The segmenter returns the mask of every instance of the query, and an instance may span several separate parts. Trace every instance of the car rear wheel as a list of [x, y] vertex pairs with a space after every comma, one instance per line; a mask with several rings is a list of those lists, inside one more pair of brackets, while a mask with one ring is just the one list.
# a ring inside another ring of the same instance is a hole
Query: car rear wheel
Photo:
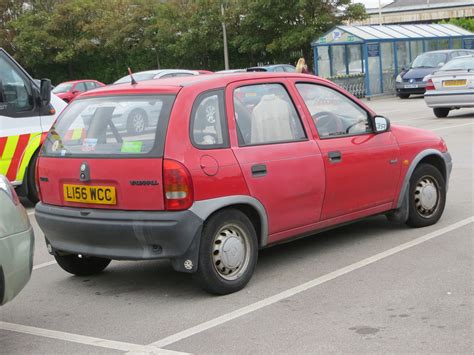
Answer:
[[72, 274], [79, 276], [86, 276], [93, 275], [99, 273], [105, 269], [109, 264], [112, 260], [104, 258], [80, 256], [76, 254], [71, 254], [67, 255], [56, 255], [54, 256], [57, 262], [62, 269]]
[[258, 252], [258, 244], [255, 230], [252, 224], [246, 215], [239, 211], [234, 209], [228, 209], [217, 213], [206, 222], [203, 229], [201, 240], [198, 268], [195, 277], [202, 288], [210, 293], [221, 295], [232, 293], [240, 290], [248, 283], [252, 276], [257, 262]]
[[408, 99], [410, 96], [410, 94], [398, 94], [398, 97], [402, 99]]
[[406, 224], [412, 227], [422, 227], [434, 224], [439, 220], [444, 210], [446, 199], [446, 186], [444, 178], [438, 169], [432, 165], [426, 164], [420, 164], [415, 170], [410, 180], [409, 203], [409, 216]]
[[448, 108], [434, 108], [433, 111], [435, 116], [439, 118], [443, 118], [447, 117], [450, 111], [450, 109]]
[[148, 121], [147, 115], [145, 111], [140, 109], [135, 109], [130, 112], [128, 116], [127, 123], [127, 132], [132, 135], [136, 135], [140, 134], [144, 132], [147, 125], [147, 119]]

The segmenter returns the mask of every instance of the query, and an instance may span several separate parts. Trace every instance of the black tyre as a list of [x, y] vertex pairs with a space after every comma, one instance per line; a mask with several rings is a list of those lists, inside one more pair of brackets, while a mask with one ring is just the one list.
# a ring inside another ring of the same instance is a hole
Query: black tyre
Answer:
[[129, 114], [127, 120], [127, 132], [132, 135], [137, 135], [143, 133], [145, 130], [147, 125], [148, 119], [147, 115], [145, 111], [141, 109], [133, 109]]
[[444, 210], [446, 199], [446, 187], [445, 180], [439, 170], [432, 165], [426, 164], [420, 164], [415, 170], [410, 180], [409, 201], [409, 216], [406, 224], [412, 227], [425, 227], [436, 223], [440, 218]]
[[410, 96], [410, 94], [398, 94], [398, 97], [401, 99], [408, 99]]
[[221, 295], [232, 293], [241, 290], [248, 283], [252, 276], [257, 262], [258, 252], [258, 245], [256, 233], [252, 224], [246, 215], [239, 211], [234, 209], [228, 209], [217, 213], [208, 220], [205, 224], [202, 233], [200, 248], [198, 267], [195, 277], [202, 288], [210, 293]]
[[35, 180], [36, 172], [36, 165], [38, 154], [38, 152], [35, 152], [31, 159], [27, 169], [26, 175], [27, 191], [28, 192], [27, 196], [30, 201], [34, 204], [36, 204], [39, 200], [39, 196], [36, 184], [36, 178]]
[[80, 257], [76, 254], [70, 254], [68, 255], [56, 255], [54, 256], [57, 262], [62, 269], [72, 274], [79, 276], [87, 276], [96, 274], [101, 272], [108, 266], [111, 261], [112, 260], [104, 258], [96, 257], [88, 257], [84, 256]]
[[450, 111], [450, 109], [448, 108], [433, 108], [434, 115], [438, 118], [443, 118], [447, 117]]

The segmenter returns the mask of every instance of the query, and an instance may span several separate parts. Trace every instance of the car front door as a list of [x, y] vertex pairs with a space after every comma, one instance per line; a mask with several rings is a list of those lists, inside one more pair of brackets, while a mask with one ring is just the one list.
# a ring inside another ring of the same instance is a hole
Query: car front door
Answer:
[[10, 181], [19, 183], [23, 177], [18, 171], [25, 171], [19, 167], [28, 163], [28, 159], [24, 158], [26, 150], [31, 148], [34, 152], [37, 146], [32, 147], [30, 143], [35, 140], [42, 132], [40, 116], [40, 110], [36, 102], [36, 92], [31, 79], [6, 52], [0, 49], [0, 174], [6, 175]]
[[295, 85], [306, 105], [308, 112], [311, 116], [319, 137], [318, 144], [321, 150], [326, 170], [326, 188], [321, 219], [325, 220], [345, 215], [359, 211], [372, 209], [374, 213], [389, 209], [395, 197], [401, 166], [398, 144], [394, 136], [390, 131], [379, 134], [374, 133], [370, 117], [370, 113], [352, 99], [334, 88], [316, 83], [300, 82]]
[[307, 132], [309, 128], [301, 119], [301, 107], [296, 107], [283, 80], [269, 80], [263, 81], [246, 81], [245, 85], [241, 83], [232, 84], [227, 88], [226, 99], [229, 116], [229, 129], [231, 133], [231, 145], [239, 164], [251, 195], [262, 203], [267, 213], [269, 228], [269, 243], [275, 242], [288, 236], [288, 230], [293, 232], [299, 228], [319, 221], [325, 183], [324, 166], [319, 148], [314, 140], [308, 138]]

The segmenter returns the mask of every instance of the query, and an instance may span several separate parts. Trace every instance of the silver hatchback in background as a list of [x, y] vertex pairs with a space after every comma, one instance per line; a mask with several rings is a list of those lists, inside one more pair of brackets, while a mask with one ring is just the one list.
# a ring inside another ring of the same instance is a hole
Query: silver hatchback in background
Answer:
[[34, 238], [34, 233], [25, 210], [21, 204], [14, 189], [7, 179], [2, 175], [0, 175], [0, 306], [11, 300], [24, 288], [30, 278], [33, 264]]
[[447, 117], [450, 111], [456, 109], [474, 107], [474, 55], [457, 57], [446, 64], [434, 73], [429, 75], [424, 79], [427, 83], [424, 99], [429, 108], [433, 108], [435, 116], [440, 118]]

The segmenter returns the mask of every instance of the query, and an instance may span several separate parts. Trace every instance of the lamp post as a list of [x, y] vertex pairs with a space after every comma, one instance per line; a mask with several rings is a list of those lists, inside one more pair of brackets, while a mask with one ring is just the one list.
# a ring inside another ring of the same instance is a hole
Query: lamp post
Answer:
[[156, 53], [157, 68], [158, 70], [162, 69], [160, 67], [159, 52], [157, 48], [153, 47], [152, 46], [151, 50]]
[[224, 60], [225, 70], [229, 70], [228, 48], [227, 45], [227, 35], [226, 31], [225, 18], [224, 4], [225, 3], [221, 2], [221, 6], [222, 24], [223, 35], [224, 55]]

